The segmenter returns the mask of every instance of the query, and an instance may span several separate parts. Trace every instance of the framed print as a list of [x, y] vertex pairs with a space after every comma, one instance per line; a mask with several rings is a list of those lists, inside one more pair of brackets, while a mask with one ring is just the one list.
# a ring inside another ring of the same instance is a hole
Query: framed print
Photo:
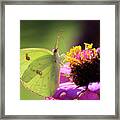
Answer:
[[119, 119], [119, 53], [119, 8], [120, 6], [118, 0], [115, 1], [43, 1], [5, 1], [1, 2], [1, 44], [1, 118], [4, 119], [59, 119], [89, 119]]

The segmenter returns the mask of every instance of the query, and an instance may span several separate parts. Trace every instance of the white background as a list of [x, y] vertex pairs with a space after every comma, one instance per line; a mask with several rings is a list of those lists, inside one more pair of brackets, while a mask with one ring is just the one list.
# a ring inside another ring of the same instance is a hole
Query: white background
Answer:
[[[63, 5], [9, 5], [5, 5], [5, 114], [8, 115], [114, 115], [115, 113], [115, 6], [113, 5], [67, 5], [69, 6]], [[20, 78], [19, 76], [20, 70], [20, 61], [19, 57], [20, 57], [19, 53], [20, 47], [20, 20], [100, 20], [100, 42], [101, 54], [100, 79], [101, 83], [100, 90], [101, 88], [100, 95], [101, 96], [100, 100], [87, 101], [85, 100], [78, 101], [76, 100], [72, 101], [68, 100], [62, 101], [32, 100], [20, 100], [20, 86], [19, 82]]]

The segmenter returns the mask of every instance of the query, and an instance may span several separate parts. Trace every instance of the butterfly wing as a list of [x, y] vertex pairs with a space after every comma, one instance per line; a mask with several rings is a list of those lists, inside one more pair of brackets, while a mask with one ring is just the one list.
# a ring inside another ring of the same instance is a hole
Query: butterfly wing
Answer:
[[53, 95], [53, 94], [55, 90], [58, 85], [59, 73], [59, 65], [55, 62], [56, 60], [54, 59], [56, 59], [52, 52], [48, 50], [44, 49], [30, 48], [32, 49], [21, 49], [20, 54], [21, 55], [20, 60], [21, 61], [20, 66], [20, 74], [21, 82], [24, 87], [37, 94], [41, 96], [49, 96]]
[[36, 59], [39, 57], [41, 57], [47, 55], [52, 55], [54, 54], [50, 51], [46, 49], [36, 48], [28, 48], [24, 49], [21, 49], [20, 52], [20, 78], [24, 72], [29, 65], [31, 63]]

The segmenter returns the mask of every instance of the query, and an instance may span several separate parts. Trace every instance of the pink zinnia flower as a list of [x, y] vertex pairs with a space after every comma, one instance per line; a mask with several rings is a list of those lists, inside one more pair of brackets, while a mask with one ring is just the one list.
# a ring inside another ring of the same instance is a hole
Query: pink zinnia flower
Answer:
[[60, 84], [58, 88], [56, 90], [53, 96], [47, 97], [46, 100], [84, 100], [82, 99], [87, 100], [97, 100], [101, 99], [99, 97], [99, 91], [98, 93], [96, 92], [100, 90], [100, 83], [90, 83], [88, 87], [89, 88], [89, 92], [85, 92], [86, 94], [80, 96], [80, 94], [86, 89], [83, 87], [78, 87], [75, 83], [70, 80], [69, 76], [66, 75], [69, 75], [71, 70], [70, 71], [69, 63], [68, 63], [66, 64], [65, 65], [61, 67], [60, 72]]

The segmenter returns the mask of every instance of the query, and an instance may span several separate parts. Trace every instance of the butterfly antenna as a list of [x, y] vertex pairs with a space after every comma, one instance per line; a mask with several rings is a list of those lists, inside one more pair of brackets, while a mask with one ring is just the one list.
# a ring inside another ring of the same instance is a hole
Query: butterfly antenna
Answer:
[[55, 48], [55, 49], [59, 49], [58, 48], [59, 41], [62, 35], [63, 31], [64, 30], [62, 30], [58, 32], [56, 41]]

